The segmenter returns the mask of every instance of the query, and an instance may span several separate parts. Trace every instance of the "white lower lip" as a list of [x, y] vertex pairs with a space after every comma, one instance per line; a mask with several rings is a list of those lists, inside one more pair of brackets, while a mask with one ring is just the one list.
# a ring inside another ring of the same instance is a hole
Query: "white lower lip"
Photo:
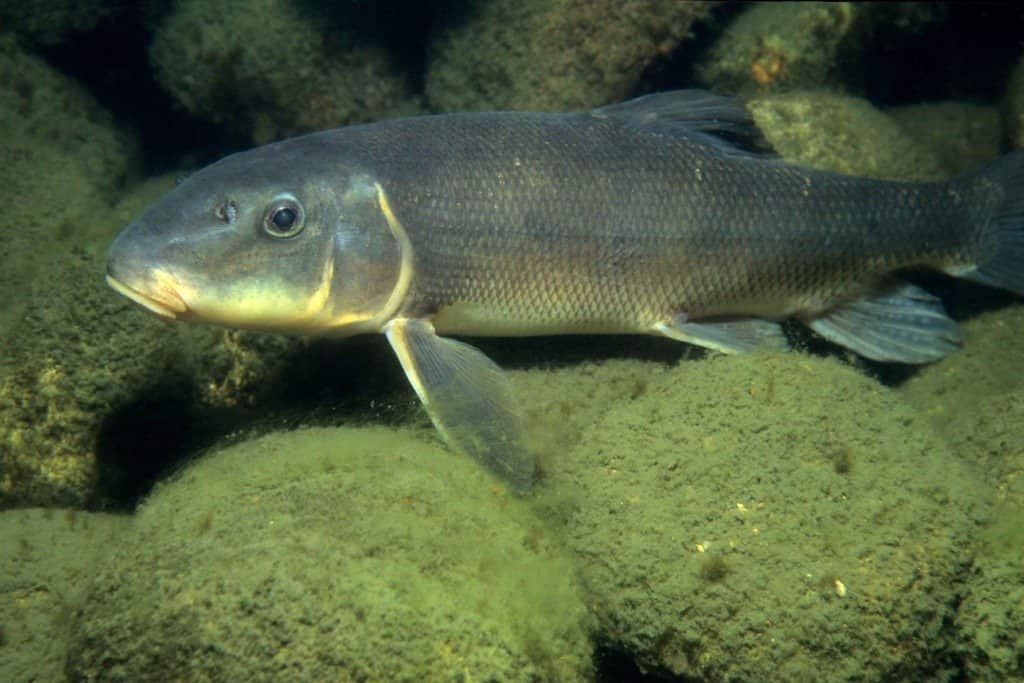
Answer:
[[163, 318], [171, 320], [175, 319], [188, 308], [181, 302], [163, 302], [152, 298], [126, 285], [108, 274], [106, 278], [107, 283], [116, 291], [153, 313]]

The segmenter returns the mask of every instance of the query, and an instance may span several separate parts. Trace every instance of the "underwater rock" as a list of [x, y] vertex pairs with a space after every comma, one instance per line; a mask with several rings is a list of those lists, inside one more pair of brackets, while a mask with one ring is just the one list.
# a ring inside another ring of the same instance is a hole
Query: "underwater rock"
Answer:
[[440, 111], [484, 110], [488, 109], [567, 110], [591, 107], [627, 98], [644, 69], [658, 58], [666, 58], [687, 36], [694, 21], [705, 16], [714, 3], [667, 0], [642, 0], [625, 3], [587, 0], [472, 0], [453, 4], [445, 24], [430, 37], [425, 87], [429, 105]]
[[945, 171], [954, 174], [969, 170], [1000, 155], [1003, 135], [999, 110], [995, 107], [969, 103], [968, 102], [935, 102], [897, 107], [886, 110], [886, 114], [893, 118], [906, 130], [907, 134], [937, 154]]
[[[122, 329], [114, 311], [122, 310], [121, 303], [104, 291], [103, 264], [86, 247], [90, 242], [105, 241], [114, 230], [107, 222], [110, 205], [132, 162], [134, 148], [131, 139], [115, 130], [111, 118], [82, 87], [38, 58], [22, 51], [13, 37], [0, 37], [0, 127], [6, 132], [0, 139], [0, 181], [11, 200], [4, 205], [6, 230], [0, 231], [0, 289], [5, 294], [0, 310], [0, 504], [79, 504], [86, 499], [96, 471], [91, 455], [101, 416], [90, 412], [111, 388], [97, 381], [119, 356], [104, 345]], [[82, 420], [95, 427], [81, 433]], [[114, 370], [108, 379], [125, 376]]]
[[970, 561], [972, 537], [984, 517], [986, 493], [971, 470], [952, 456], [927, 423], [893, 391], [835, 361], [793, 353], [716, 357], [696, 363], [682, 362], [640, 396], [610, 411], [571, 454], [553, 464], [551, 518], [563, 517], [607, 645], [635, 658], [642, 670], [704, 681], [745, 680], [814, 680], [825, 670], [835, 680], [921, 680], [938, 671], [956, 643], [951, 625], [961, 580]]
[[1010, 144], [1015, 150], [1024, 147], [1024, 58], [1022, 58], [1013, 70], [1003, 97], [1003, 114]]
[[69, 37], [87, 32], [93, 29], [102, 21], [122, 11], [131, 5], [119, 3], [112, 3], [105, 0], [2, 0], [0, 4], [0, 25], [6, 30], [11, 30], [36, 45], [48, 47], [65, 42]]
[[[979, 314], [961, 324], [963, 347], [941, 363], [924, 367], [899, 388], [904, 398], [932, 422], [933, 428], [947, 440], [954, 453], [976, 465], [988, 483], [1004, 497], [1014, 490], [1011, 485], [1024, 472], [1024, 360], [1019, 351], [1020, 341], [1024, 332], [1024, 305], [1016, 304], [1003, 309]], [[1020, 489], [1013, 503], [1024, 508], [1024, 489]]]
[[133, 523], [129, 516], [55, 509], [17, 509], [0, 511], [0, 555], [3, 565], [0, 578], [0, 681], [62, 681], [70, 616], [111, 548], [115, 547]]
[[883, 42], [920, 31], [942, 13], [942, 8], [934, 8], [932, 3], [895, 2], [891, 3], [821, 2], [758, 2], [749, 4], [727, 27], [697, 64], [695, 74], [700, 83], [728, 93], [763, 93], [815, 88], [831, 82], [839, 75], [857, 82], [864, 77], [856, 71], [862, 60], [861, 53], [874, 41]]
[[5, 344], [17, 331], [17, 321], [33, 300], [31, 292], [34, 279], [55, 269], [73, 245], [91, 237], [125, 175], [134, 151], [130, 139], [115, 129], [110, 115], [76, 82], [22, 49], [11, 35], [0, 36], [0, 131], [0, 183], [8, 200], [4, 207], [6, 229], [0, 231], [0, 290], [5, 294], [0, 309], [0, 364], [6, 363]]
[[962, 635], [961, 653], [967, 681], [995, 682], [1024, 680], [1024, 564], [1020, 561], [1024, 553], [1024, 527], [1020, 524], [1024, 516], [1024, 480], [1018, 477], [1010, 485], [1012, 492], [996, 509], [996, 520], [985, 533], [981, 551], [976, 558], [967, 581], [967, 591], [958, 608], [956, 624]]
[[948, 176], [937, 154], [913, 137], [893, 119], [862, 98], [822, 91], [802, 91], [782, 94], [758, 96], [747, 102], [754, 120], [774, 149], [786, 160], [821, 169], [860, 176], [909, 181], [939, 180]]
[[[17, 169], [4, 169], [15, 181], [20, 174], [39, 176], [48, 172], [72, 184], [67, 195], [59, 194], [61, 202], [45, 202], [53, 209], [78, 199], [76, 183], [88, 186], [106, 200], [111, 200], [119, 189], [136, 152], [133, 138], [115, 128], [111, 115], [101, 107], [81, 84], [52, 67], [42, 59], [23, 50], [11, 35], [0, 35], [0, 126], [5, 133], [3, 142], [19, 152], [7, 152], [4, 166], [15, 164]], [[38, 148], [65, 156], [65, 165], [55, 170], [32, 158], [31, 150]], [[25, 199], [21, 203], [34, 208], [38, 206]]]
[[135, 313], [127, 303], [112, 295], [103, 279], [104, 261], [81, 251], [71, 256], [62, 255], [61, 264], [32, 286], [34, 301], [17, 322], [17, 332], [6, 343], [3, 373], [0, 377], [0, 505], [82, 505], [99, 501], [100, 450], [111, 456], [121, 435], [105, 431], [107, 419], [121, 406], [145, 396], [156, 413], [148, 418], [152, 434], [144, 436], [155, 451], [133, 454], [144, 463], [166, 446], [167, 437], [180, 430], [179, 415], [155, 411], [167, 396], [189, 396], [188, 366], [182, 343], [184, 330], [169, 331], [164, 323]]
[[[228, 3], [212, 3], [205, 0], [183, 0], [160, 22], [149, 52], [155, 78], [187, 112], [241, 133], [258, 144], [301, 133], [381, 118], [399, 113], [413, 113], [410, 87], [400, 65], [375, 37], [349, 23], [337, 4], [327, 7], [287, 0], [244, 0]], [[349, 11], [358, 13], [362, 8], [357, 4]]]
[[134, 531], [100, 572], [72, 628], [67, 671], [72, 680], [144, 681], [157, 669], [166, 680], [354, 680], [409, 681], [441, 680], [562, 681], [587, 680], [590, 673], [589, 618], [570, 561], [524, 502], [511, 497], [472, 462], [406, 432], [378, 429], [336, 428], [277, 433], [207, 454], [158, 488], [139, 509]]
[[819, 86], [828, 80], [843, 42], [849, 39], [856, 23], [856, 15], [864, 10], [858, 3], [838, 2], [780, 3], [760, 2], [749, 5], [732, 21], [698, 64], [695, 74], [701, 83], [727, 92], [756, 91], [770, 91]]

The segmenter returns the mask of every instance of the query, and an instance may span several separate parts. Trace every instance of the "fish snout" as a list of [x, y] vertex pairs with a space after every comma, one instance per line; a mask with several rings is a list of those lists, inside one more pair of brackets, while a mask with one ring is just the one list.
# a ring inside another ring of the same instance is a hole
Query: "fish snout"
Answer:
[[180, 319], [189, 312], [189, 307], [182, 296], [180, 284], [175, 276], [167, 270], [151, 264], [138, 253], [122, 249], [116, 239], [108, 252], [106, 271], [106, 281], [113, 289], [160, 318], [168, 320]]

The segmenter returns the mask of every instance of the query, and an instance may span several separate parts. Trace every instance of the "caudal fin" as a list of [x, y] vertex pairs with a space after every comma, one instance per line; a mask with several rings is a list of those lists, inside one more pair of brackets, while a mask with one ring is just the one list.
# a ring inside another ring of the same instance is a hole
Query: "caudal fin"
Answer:
[[1012, 291], [1024, 297], [1024, 149], [1003, 157], [970, 174], [965, 180], [976, 182], [981, 178], [996, 184], [995, 192], [1001, 191], [1001, 198], [984, 228], [976, 264], [973, 269], [957, 274], [962, 277], [988, 285]]

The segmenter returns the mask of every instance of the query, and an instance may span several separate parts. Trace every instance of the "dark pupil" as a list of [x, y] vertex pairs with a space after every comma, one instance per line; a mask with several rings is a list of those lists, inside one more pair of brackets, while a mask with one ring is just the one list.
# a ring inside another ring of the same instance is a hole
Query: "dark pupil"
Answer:
[[296, 218], [296, 213], [293, 209], [287, 208], [283, 208], [278, 210], [273, 214], [272, 221], [276, 227], [282, 230], [288, 230], [294, 225]]

